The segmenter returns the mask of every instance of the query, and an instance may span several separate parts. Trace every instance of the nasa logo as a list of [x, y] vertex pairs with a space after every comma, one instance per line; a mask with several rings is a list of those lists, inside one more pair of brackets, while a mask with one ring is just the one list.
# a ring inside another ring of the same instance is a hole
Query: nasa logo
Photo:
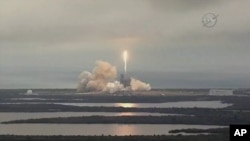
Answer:
[[208, 13], [206, 14], [202, 17], [202, 23], [204, 27], [206, 27], [210, 28], [215, 26], [217, 22], [217, 17], [219, 16], [212, 13]]

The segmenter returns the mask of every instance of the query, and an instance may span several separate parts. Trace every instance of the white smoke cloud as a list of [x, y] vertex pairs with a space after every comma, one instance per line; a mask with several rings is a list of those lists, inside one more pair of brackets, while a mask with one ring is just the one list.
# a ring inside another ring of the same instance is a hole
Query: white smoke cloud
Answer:
[[77, 90], [78, 92], [95, 91], [105, 91], [107, 83], [112, 81], [115, 79], [117, 72], [116, 73], [116, 68], [117, 67], [113, 66], [107, 62], [103, 61], [97, 61], [95, 66], [91, 74], [91, 72], [84, 71], [80, 74], [78, 86]]
[[123, 84], [122, 84], [118, 81], [113, 82], [115, 83], [108, 83], [106, 89], [107, 87], [106, 91], [110, 93], [114, 93], [120, 91], [125, 90]]
[[91, 73], [87, 71], [83, 71], [80, 75], [79, 77], [79, 81], [77, 89], [78, 92], [86, 91], [87, 90], [86, 87], [88, 83], [91, 79], [92, 74]]
[[130, 80], [130, 86], [129, 86], [125, 88], [123, 84], [121, 82], [117, 81], [115, 81], [115, 79], [117, 75], [117, 71], [115, 66], [113, 66], [107, 62], [103, 61], [97, 61], [95, 66], [92, 72], [84, 71], [80, 74], [79, 79], [78, 87], [77, 88], [77, 92], [84, 92], [97, 91], [101, 91], [105, 92], [114, 93], [120, 91], [146, 91], [151, 90], [151, 89], [150, 85], [139, 80], [132, 78]]
[[146, 83], [143, 82], [134, 78], [131, 78], [130, 85], [132, 91], [147, 91], [151, 90], [151, 88], [150, 84]]

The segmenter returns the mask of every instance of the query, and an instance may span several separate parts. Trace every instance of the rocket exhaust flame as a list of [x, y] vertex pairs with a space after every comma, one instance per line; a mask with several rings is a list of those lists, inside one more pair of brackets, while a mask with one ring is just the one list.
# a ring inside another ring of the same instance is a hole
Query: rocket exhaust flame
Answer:
[[127, 71], [127, 62], [128, 54], [126, 49], [123, 53], [124, 67], [125, 74]]

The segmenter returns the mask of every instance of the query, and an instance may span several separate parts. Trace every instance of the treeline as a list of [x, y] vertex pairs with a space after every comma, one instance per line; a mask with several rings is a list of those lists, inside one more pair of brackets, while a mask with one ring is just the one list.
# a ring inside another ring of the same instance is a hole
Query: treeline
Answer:
[[11, 121], [1, 122], [6, 124], [17, 123], [51, 123], [66, 124], [64, 123], [71, 124], [83, 123], [88, 124], [110, 124], [114, 123], [127, 124], [193, 124], [214, 125], [226, 125], [226, 126], [230, 124], [249, 124], [250, 122], [250, 113], [241, 113], [243, 114], [236, 115], [226, 114], [214, 115], [210, 115], [188, 116], [92, 116], [72, 117], [68, 117], [46, 118], [37, 119], [17, 120]]
[[228, 136], [229, 132], [229, 128], [218, 128], [202, 129], [198, 129], [194, 128], [192, 129], [178, 129], [169, 131], [169, 133], [176, 133], [174, 134], [179, 133], [195, 133], [195, 134], [199, 133], [203, 133], [218, 134], [227, 134]]
[[180, 135], [174, 136], [158, 135], [148, 136], [103, 136], [29, 136], [11, 135], [0, 135], [0, 140], [3, 141], [229, 141], [229, 137], [226, 135], [206, 135], [184, 136]]

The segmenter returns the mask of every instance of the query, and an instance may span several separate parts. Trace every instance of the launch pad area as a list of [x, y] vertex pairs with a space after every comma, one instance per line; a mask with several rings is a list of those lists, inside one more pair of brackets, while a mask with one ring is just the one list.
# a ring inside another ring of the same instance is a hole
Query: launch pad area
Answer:
[[209, 95], [209, 89], [153, 89], [149, 91], [123, 91], [114, 93], [100, 92], [91, 92], [77, 93], [75, 89], [33, 89], [31, 93], [27, 94], [27, 89], [0, 89], [0, 102], [4, 103], [13, 102], [79, 102], [77, 103], [86, 102], [143, 102], [147, 102], [146, 103], [162, 101], [165, 102], [171, 101], [194, 100], [202, 100], [211, 99], [220, 100], [224, 101], [227, 98], [231, 98], [242, 97], [248, 98], [250, 95], [249, 93], [250, 89], [237, 89], [233, 91], [234, 95], [226, 96], [221, 96]]

